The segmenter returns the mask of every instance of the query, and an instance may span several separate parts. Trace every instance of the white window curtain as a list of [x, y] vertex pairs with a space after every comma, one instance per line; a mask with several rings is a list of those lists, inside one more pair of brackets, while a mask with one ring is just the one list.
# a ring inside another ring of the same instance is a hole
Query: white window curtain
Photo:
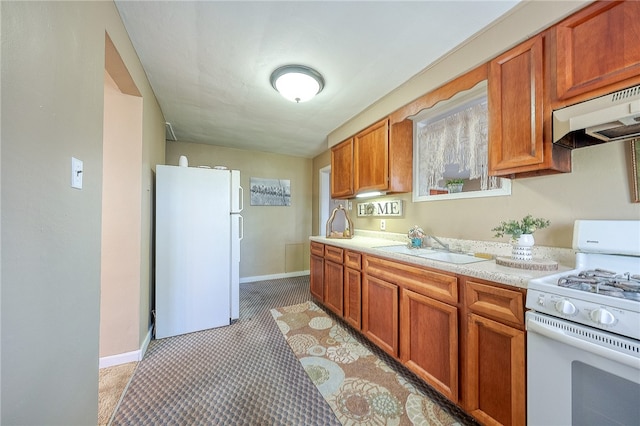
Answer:
[[439, 119], [418, 126], [416, 139], [418, 146], [419, 159], [418, 163], [419, 189], [419, 195], [428, 195], [430, 189], [438, 187], [439, 181], [444, 180], [445, 165], [457, 164], [460, 174], [466, 170], [470, 171], [470, 179], [480, 179], [481, 190], [495, 189], [500, 187], [498, 178], [488, 176], [488, 142], [487, 105], [486, 100], [481, 103], [473, 105]]

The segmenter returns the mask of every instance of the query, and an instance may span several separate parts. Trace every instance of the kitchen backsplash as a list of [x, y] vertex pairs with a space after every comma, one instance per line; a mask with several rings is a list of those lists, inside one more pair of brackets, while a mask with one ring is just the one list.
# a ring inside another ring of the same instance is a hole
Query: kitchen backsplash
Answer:
[[[437, 236], [436, 237], [449, 246], [452, 251], [456, 251], [468, 253], [486, 253], [494, 256], [511, 257], [512, 244], [506, 242], [480, 241], [456, 239]], [[575, 267], [575, 250], [571, 249], [563, 248], [540, 246], [535, 245], [533, 249], [533, 259], [552, 260], [566, 266]], [[410, 243], [406, 234], [356, 229], [354, 235], [363, 237], [384, 239], [395, 242]]]

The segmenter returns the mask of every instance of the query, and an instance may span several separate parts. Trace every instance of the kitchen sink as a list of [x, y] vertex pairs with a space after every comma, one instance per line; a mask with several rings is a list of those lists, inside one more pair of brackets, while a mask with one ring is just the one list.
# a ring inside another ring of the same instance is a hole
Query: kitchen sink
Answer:
[[426, 248], [410, 248], [405, 245], [393, 245], [389, 246], [385, 246], [373, 247], [386, 252], [404, 254], [444, 262], [458, 264], [465, 264], [485, 261], [489, 259], [477, 257], [471, 254], [459, 253], [437, 250]]

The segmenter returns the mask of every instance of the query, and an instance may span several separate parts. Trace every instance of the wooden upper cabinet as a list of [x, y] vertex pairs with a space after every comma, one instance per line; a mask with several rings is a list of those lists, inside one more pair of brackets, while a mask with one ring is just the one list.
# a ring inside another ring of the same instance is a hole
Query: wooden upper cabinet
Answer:
[[489, 174], [493, 176], [505, 176], [510, 177], [570, 171], [570, 151], [566, 148], [553, 146], [550, 136], [550, 112], [545, 91], [545, 35], [541, 34], [530, 39], [492, 60], [489, 65], [488, 80], [489, 138]]
[[360, 192], [380, 190], [387, 190], [389, 177], [389, 130], [388, 119], [385, 118], [359, 133], [355, 136], [353, 141], [354, 151], [354, 185], [356, 193]]
[[353, 148], [353, 137], [331, 148], [331, 198], [348, 198], [354, 196], [354, 191], [353, 182], [354, 184], [353, 173], [354, 155]]
[[556, 36], [556, 47], [555, 56], [557, 72], [555, 92], [556, 101], [577, 97], [572, 103], [591, 97], [601, 95], [636, 84], [640, 81], [640, 1], [600, 1], [588, 6], [555, 26]]
[[389, 178], [387, 191], [397, 193], [402, 193], [411, 192], [413, 188], [413, 120], [406, 119], [401, 121], [390, 124], [389, 131]]
[[331, 148], [331, 163], [332, 167], [331, 188], [331, 194], [333, 198], [351, 198], [359, 193], [371, 191], [383, 191], [393, 193], [411, 192], [413, 175], [413, 122], [408, 119], [389, 124], [389, 118], [385, 118], [362, 131], [353, 137]]
[[490, 125], [489, 164], [490, 171], [496, 175], [509, 174], [502, 171], [529, 166], [535, 167], [544, 162], [543, 128], [543, 36], [537, 36], [500, 56], [490, 63], [488, 86]]

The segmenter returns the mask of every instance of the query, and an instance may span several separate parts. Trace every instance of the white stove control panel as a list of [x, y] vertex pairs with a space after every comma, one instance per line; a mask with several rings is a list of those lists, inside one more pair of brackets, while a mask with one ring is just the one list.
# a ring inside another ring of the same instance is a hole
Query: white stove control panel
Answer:
[[[590, 301], [529, 288], [527, 292], [526, 306], [530, 309], [553, 316], [566, 319], [575, 322], [635, 339], [640, 340], [640, 311], [610, 306], [606, 306]], [[639, 302], [631, 302], [637, 304]]]

